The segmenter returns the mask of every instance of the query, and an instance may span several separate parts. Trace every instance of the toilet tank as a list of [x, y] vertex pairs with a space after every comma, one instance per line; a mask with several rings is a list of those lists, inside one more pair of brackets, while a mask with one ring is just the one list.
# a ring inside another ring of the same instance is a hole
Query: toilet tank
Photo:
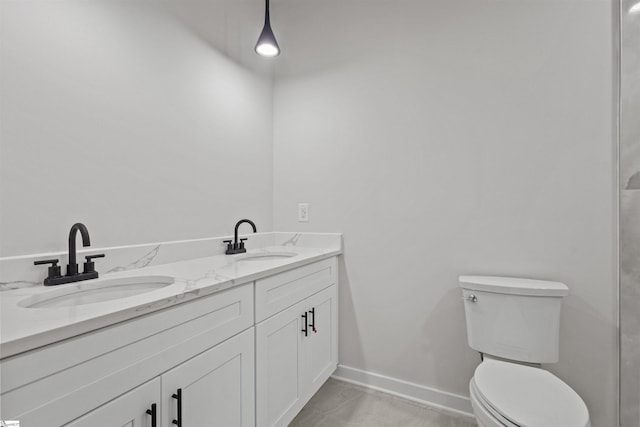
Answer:
[[470, 347], [482, 353], [516, 361], [535, 363], [556, 363], [558, 358], [560, 313], [562, 298], [568, 294], [568, 287], [562, 283], [528, 279], [488, 276], [459, 276], [459, 282], [463, 291], [468, 343]]

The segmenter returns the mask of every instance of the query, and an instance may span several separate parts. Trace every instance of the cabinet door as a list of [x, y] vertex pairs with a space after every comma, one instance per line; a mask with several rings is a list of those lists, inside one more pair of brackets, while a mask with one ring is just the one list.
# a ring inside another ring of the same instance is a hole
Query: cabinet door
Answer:
[[303, 406], [303, 397], [302, 378], [304, 354], [303, 349], [304, 334], [301, 330], [303, 326], [302, 315], [305, 311], [306, 306], [304, 300], [256, 325], [256, 414], [257, 426], [263, 427], [286, 426], [295, 416]]
[[335, 370], [337, 365], [337, 303], [336, 286], [334, 285], [310, 297], [305, 301], [308, 311], [310, 328], [315, 329], [310, 331], [309, 335], [305, 340], [305, 351], [306, 355], [304, 377], [304, 386], [308, 399], [316, 392]]
[[147, 410], [151, 410], [153, 402], [156, 404], [156, 408], [157, 426], [160, 426], [160, 379], [156, 378], [140, 386], [94, 410], [74, 421], [65, 425], [68, 427], [111, 427], [115, 426], [130, 427], [152, 427], [152, 415], [146, 413]]
[[[162, 375], [163, 415], [163, 426], [174, 426], [173, 420], [178, 420], [178, 406], [181, 405], [182, 427], [224, 426], [229, 427], [255, 427], [254, 402], [254, 328], [251, 328], [206, 351]], [[172, 396], [177, 393], [180, 388], [180, 401]]]

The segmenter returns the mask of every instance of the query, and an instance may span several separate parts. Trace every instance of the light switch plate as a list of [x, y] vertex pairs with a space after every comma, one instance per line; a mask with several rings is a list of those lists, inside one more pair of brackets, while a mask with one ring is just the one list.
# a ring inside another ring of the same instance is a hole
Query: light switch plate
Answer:
[[309, 204], [307, 203], [299, 203], [298, 206], [298, 221], [301, 222], [308, 222], [309, 220]]

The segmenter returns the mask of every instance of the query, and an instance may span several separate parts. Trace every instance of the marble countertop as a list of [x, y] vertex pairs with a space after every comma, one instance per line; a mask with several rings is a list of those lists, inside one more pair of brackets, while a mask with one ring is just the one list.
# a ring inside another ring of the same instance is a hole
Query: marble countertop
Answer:
[[[293, 268], [340, 254], [342, 246], [314, 247], [276, 245], [250, 250], [245, 254], [227, 256], [223, 254], [104, 274], [97, 279], [52, 287], [34, 286], [0, 292], [1, 323], [0, 328], [0, 359], [72, 337], [187, 301], [237, 286]], [[92, 282], [108, 279], [141, 276], [169, 276], [175, 279], [174, 284], [139, 295], [114, 300], [68, 307], [42, 308], [22, 308], [25, 299], [81, 283], [90, 286]], [[239, 261], [251, 254], [271, 254], [283, 252], [297, 254], [291, 257], [272, 258], [256, 261]]]

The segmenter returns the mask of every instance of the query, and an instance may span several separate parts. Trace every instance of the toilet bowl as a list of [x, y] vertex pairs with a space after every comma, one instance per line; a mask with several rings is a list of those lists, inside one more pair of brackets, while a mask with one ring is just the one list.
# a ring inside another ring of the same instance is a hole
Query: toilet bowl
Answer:
[[577, 393], [561, 380], [549, 372], [543, 369], [485, 357], [484, 361], [477, 367], [474, 375], [469, 384], [471, 401], [475, 416], [480, 427], [590, 427], [589, 415], [586, 405]]
[[559, 334], [561, 299], [568, 294], [567, 286], [558, 282], [490, 276], [460, 276], [460, 285], [463, 289], [468, 345], [483, 354], [483, 360], [477, 367], [469, 384], [472, 407], [479, 427], [590, 427], [589, 413], [585, 403], [573, 389], [553, 374], [539, 367], [540, 363], [556, 363], [559, 355]]

